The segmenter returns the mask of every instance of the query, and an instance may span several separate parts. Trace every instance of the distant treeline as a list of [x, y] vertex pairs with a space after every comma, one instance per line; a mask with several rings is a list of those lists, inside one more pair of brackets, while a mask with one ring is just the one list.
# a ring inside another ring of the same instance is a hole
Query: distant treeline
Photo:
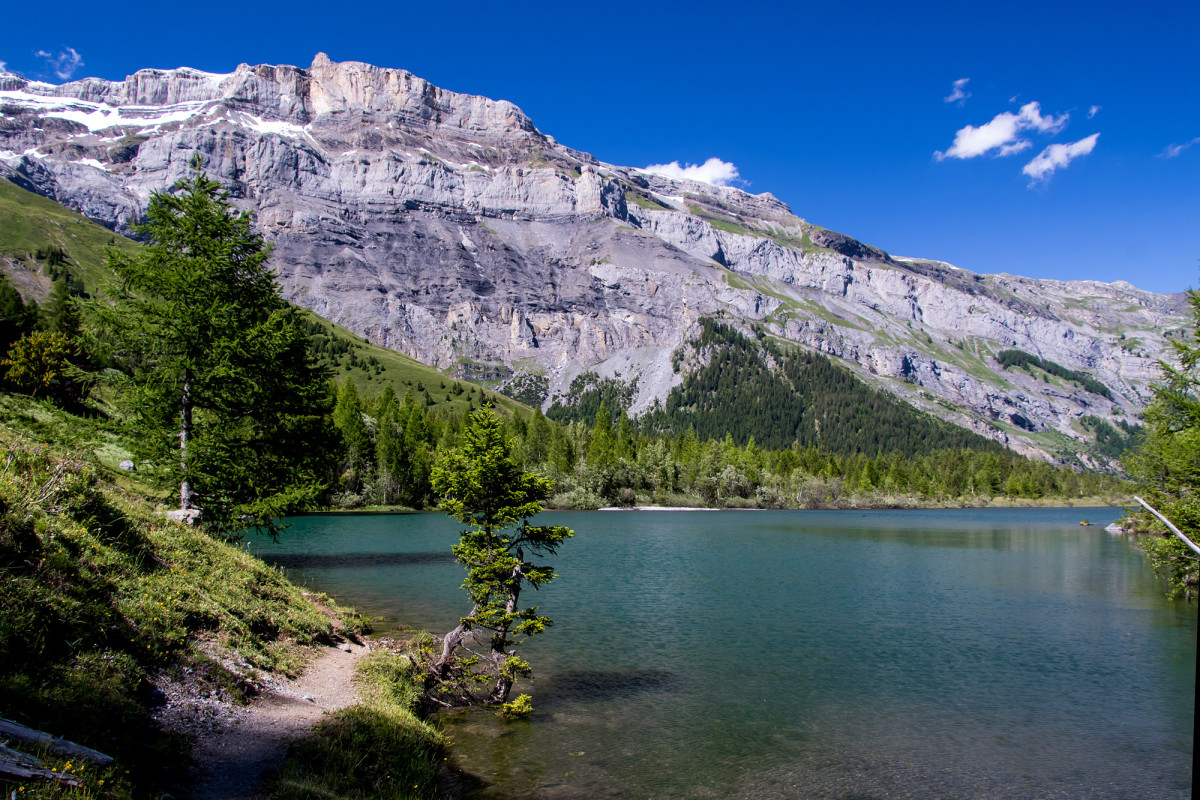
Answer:
[[[1118, 496], [1128, 487], [1116, 478], [1032, 461], [987, 440], [915, 410], [871, 388], [821, 356], [784, 350], [761, 337], [757, 342], [723, 324], [708, 319], [690, 350], [705, 363], [688, 375], [663, 406], [635, 420], [627, 412], [634, 386], [589, 372], [578, 377], [568, 393], [575, 403], [555, 402], [548, 414], [506, 415], [507, 435], [524, 467], [545, 473], [557, 481], [556, 506], [576, 508], [642, 504], [780, 508], [981, 503], [996, 498], [1026, 499]], [[345, 438], [340, 491], [333, 500], [340, 505], [399, 502], [417, 507], [433, 502], [427, 474], [441, 452], [456, 446], [464, 417], [411, 392], [400, 401], [387, 390], [381, 397], [365, 401], [348, 382], [341, 389], [334, 417]]]
[[[574, 508], [645, 504], [775, 508], [871, 506], [981, 503], [995, 498], [1032, 499], [1119, 496], [1128, 487], [1117, 478], [1033, 461], [1007, 450], [944, 449], [912, 456], [893, 451], [872, 455], [833, 452], [813, 445], [771, 449], [760, 447], [752, 437], [744, 444], [736, 444], [731, 434], [704, 439], [693, 426], [678, 434], [648, 431], [620, 410], [614, 415], [602, 401], [590, 425], [578, 420], [558, 425], [536, 409], [531, 416], [505, 415], [506, 434], [522, 464], [557, 480], [556, 506]], [[428, 472], [442, 451], [456, 447], [464, 414], [428, 405], [419, 394], [409, 393], [400, 401], [387, 389], [378, 399], [362, 400], [348, 381], [341, 389], [334, 418], [344, 437], [339, 491], [332, 500], [340, 506], [398, 502], [417, 507], [433, 503]]]
[[1024, 351], [1013, 349], [1001, 351], [996, 357], [1003, 368], [1034, 366], [1049, 374], [1077, 384], [1086, 391], [1105, 398], [1111, 401], [1114, 399], [1109, 388], [1099, 381], [1083, 372], [1068, 369], [1054, 362], [1039, 357]]

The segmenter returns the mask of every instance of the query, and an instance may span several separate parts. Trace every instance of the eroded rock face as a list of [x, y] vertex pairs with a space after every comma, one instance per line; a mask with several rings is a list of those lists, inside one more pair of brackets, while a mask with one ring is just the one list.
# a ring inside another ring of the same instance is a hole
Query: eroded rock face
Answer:
[[[1142, 406], [1167, 334], [1188, 325], [1182, 296], [1158, 296], [1124, 284], [1042, 281], [1003, 275], [979, 275], [938, 262], [899, 258], [798, 218], [777, 198], [659, 176], [598, 162], [547, 137], [512, 103], [445, 91], [407, 72], [317, 56], [310, 68], [242, 65], [224, 76], [190, 70], [143, 70], [119, 83], [91, 79], [55, 86], [0, 74], [0, 174], [125, 233], [144, 211], [150, 195], [185, 176], [195, 151], [276, 247], [274, 263], [286, 296], [357, 333], [443, 369], [478, 361], [546, 372], [557, 392], [584, 368], [639, 379], [635, 410], [645, 409], [681, 378], [670, 370], [669, 354], [688, 338], [699, 318], [720, 313], [845, 361], [864, 377], [940, 414], [1027, 452], [1040, 452], [1035, 433], [1050, 429], [1078, 438], [1077, 417], [1136, 413]], [[1047, 384], [1019, 372], [997, 372], [996, 352], [1023, 349], [1072, 369], [1085, 369], [1113, 390], [1113, 403], [1062, 382]]]

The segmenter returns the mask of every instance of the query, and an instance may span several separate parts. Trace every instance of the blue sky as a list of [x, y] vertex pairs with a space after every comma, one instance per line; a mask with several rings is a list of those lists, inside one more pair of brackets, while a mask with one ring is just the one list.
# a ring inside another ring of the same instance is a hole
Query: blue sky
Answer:
[[315, 53], [409, 70], [447, 89], [509, 100], [525, 110], [544, 133], [610, 163], [635, 166], [720, 160], [747, 192], [771, 192], [804, 218], [903, 256], [937, 258], [969, 269], [1059, 279], [1126, 280], [1152, 291], [1177, 292], [1196, 285], [1200, 259], [1200, 3], [872, 3], [654, 2], [604, 4], [507, 3], [263, 4], [216, 1], [199, 5], [162, 3], [145, 8], [60, 2], [48, 8], [24, 3], [5, 11], [0, 57], [10, 71], [54, 81], [89, 76], [118, 79], [140, 68], [182, 66], [226, 73], [242, 62], [308, 65]]

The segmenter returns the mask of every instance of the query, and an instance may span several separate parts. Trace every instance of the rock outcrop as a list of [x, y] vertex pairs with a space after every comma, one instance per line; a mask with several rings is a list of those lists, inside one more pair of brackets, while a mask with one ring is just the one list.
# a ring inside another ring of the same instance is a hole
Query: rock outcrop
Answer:
[[[556, 143], [511, 103], [445, 91], [405, 71], [318, 57], [309, 68], [243, 65], [223, 76], [191, 70], [143, 70], [120, 82], [87, 79], [57, 86], [0, 74], [0, 174], [124, 233], [140, 217], [150, 196], [184, 176], [196, 151], [275, 246], [275, 266], [286, 296], [357, 333], [443, 369], [545, 373], [553, 394], [584, 369], [639, 379], [635, 410], [645, 408], [680, 379], [669, 367], [669, 354], [688, 338], [699, 318], [719, 314], [845, 361], [863, 377], [925, 408], [1029, 453], [1047, 455], [1085, 437], [1080, 416], [1133, 416], [1143, 408], [1166, 338], [1188, 326], [1184, 298], [1143, 292], [1126, 283], [1060, 282], [974, 273], [939, 262], [898, 257], [800, 219], [775, 197], [654, 175], [605, 163]], [[1111, 401], [1072, 384], [999, 369], [994, 355], [1012, 347], [1092, 375], [1112, 391]]]

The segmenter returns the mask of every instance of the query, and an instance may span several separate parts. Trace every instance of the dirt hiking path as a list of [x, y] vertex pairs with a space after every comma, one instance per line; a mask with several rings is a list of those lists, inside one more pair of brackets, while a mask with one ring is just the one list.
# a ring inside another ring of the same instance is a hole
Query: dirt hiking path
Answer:
[[261, 695], [249, 706], [237, 709], [231, 720], [217, 729], [200, 733], [193, 750], [199, 780], [194, 793], [195, 800], [255, 800], [262, 797], [259, 788], [264, 772], [281, 764], [289, 744], [305, 735], [324, 713], [353, 705], [358, 699], [352, 682], [356, 661], [370, 648], [346, 642], [336, 647], [324, 647], [299, 678], [264, 688]]

